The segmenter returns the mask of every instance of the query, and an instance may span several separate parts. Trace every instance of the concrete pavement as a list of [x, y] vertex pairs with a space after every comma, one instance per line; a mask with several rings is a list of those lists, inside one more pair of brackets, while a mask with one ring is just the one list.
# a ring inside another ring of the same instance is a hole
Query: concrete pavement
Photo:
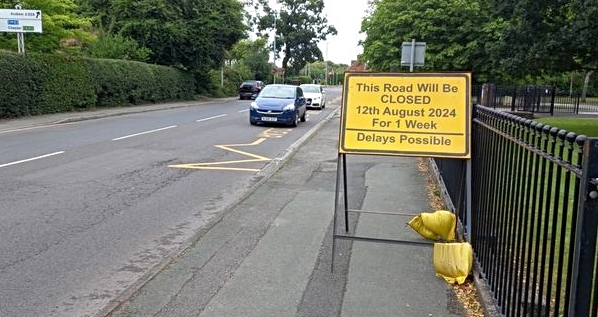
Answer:
[[[334, 258], [331, 253], [338, 141], [339, 114], [335, 111], [297, 146], [297, 150], [243, 201], [229, 211], [225, 217], [162, 271], [132, 294], [130, 300], [124, 301], [108, 316], [339, 316], [343, 317], [380, 316], [466, 316], [448, 284], [435, 275], [432, 256], [433, 246], [344, 240], [337, 240]], [[405, 224], [418, 213], [432, 210], [427, 196], [426, 176], [419, 168], [420, 158], [379, 156], [350, 156], [346, 159], [349, 178], [349, 201], [355, 209], [400, 213], [400, 215], [386, 215], [379, 213], [360, 213], [351, 215], [351, 232], [361, 236], [424, 242], [422, 238]], [[0, 122], [0, 132], [60, 122], [86, 119], [86, 112], [28, 118]], [[190, 105], [186, 103], [169, 104], [106, 110], [101, 113], [87, 114], [88, 118]], [[344, 218], [340, 214], [337, 223], [339, 232], [344, 232]]]

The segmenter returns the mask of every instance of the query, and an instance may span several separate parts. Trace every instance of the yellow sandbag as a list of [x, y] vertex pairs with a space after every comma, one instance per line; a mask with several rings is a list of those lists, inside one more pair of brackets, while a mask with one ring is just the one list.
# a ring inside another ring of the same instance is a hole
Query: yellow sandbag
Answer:
[[447, 282], [452, 284], [454, 283], [463, 284], [472, 269], [473, 261], [473, 251], [471, 245], [466, 242], [462, 243], [434, 243], [433, 259], [434, 267], [436, 272], [436, 276], [444, 278]]
[[455, 214], [449, 211], [443, 210], [439, 210], [432, 213], [421, 213], [424, 225], [443, 239], [450, 242], [455, 240], [456, 218]]
[[456, 215], [449, 211], [441, 210], [429, 213], [421, 213], [410, 220], [407, 224], [413, 229], [425, 238], [427, 239], [436, 241], [442, 239], [450, 242], [455, 240], [456, 219]]
[[438, 235], [433, 232], [424, 224], [423, 219], [421, 215], [418, 215], [412, 219], [407, 223], [410, 227], [420, 234], [420, 235], [429, 240], [435, 240], [435, 241], [439, 239]]

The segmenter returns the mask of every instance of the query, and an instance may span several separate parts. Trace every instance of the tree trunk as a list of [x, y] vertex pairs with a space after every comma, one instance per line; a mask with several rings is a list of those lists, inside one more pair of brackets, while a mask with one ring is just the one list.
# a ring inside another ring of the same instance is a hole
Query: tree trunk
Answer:
[[586, 71], [584, 78], [584, 82], [582, 90], [581, 99], [582, 102], [585, 102], [586, 100], [587, 86], [588, 88], [590, 78], [594, 71], [595, 70], [591, 70], [587, 72]]

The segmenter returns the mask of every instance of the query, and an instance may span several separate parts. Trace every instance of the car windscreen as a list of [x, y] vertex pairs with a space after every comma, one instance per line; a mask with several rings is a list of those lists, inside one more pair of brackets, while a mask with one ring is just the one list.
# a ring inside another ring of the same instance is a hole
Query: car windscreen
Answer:
[[305, 85], [307, 86], [301, 86], [304, 92], [315, 93], [320, 93], [320, 87], [318, 86], [309, 86]]
[[259, 97], [266, 98], [290, 99], [295, 99], [295, 92], [296, 88], [294, 87], [278, 86], [266, 86], [262, 91]]

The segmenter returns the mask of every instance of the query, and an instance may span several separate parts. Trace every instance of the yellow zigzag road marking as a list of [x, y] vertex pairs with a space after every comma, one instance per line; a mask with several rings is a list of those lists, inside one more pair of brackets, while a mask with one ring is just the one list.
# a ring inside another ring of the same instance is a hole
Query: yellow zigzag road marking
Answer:
[[213, 170], [223, 170], [246, 171], [258, 172], [260, 169], [241, 168], [233, 167], [229, 167], [217, 166], [222, 165], [244, 163], [250, 162], [271, 161], [269, 158], [232, 148], [233, 147], [247, 146], [258, 145], [268, 138], [260, 138], [255, 141], [251, 143], [245, 144], [213, 145], [216, 147], [228, 151], [251, 157], [254, 159], [238, 160], [231, 161], [213, 162], [199, 163], [185, 164], [169, 165], [169, 167], [176, 168], [200, 169]]

